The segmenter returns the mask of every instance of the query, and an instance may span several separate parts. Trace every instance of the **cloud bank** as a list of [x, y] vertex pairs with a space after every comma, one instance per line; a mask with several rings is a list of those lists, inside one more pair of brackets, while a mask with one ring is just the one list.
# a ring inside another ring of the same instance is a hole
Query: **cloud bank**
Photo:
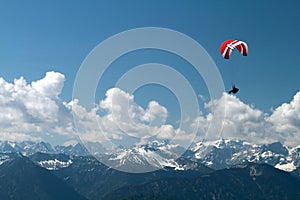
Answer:
[[[181, 130], [166, 122], [169, 115], [167, 108], [154, 101], [150, 101], [145, 109], [134, 102], [134, 96], [125, 92], [118, 88], [111, 88], [106, 93], [106, 97], [102, 100], [91, 110], [86, 110], [77, 99], [70, 102], [64, 102], [59, 96], [64, 85], [65, 78], [63, 74], [56, 72], [47, 72], [44, 78], [28, 84], [23, 77], [16, 79], [11, 84], [0, 77], [0, 134], [1, 140], [10, 140], [14, 141], [31, 140], [44, 140], [48, 138], [65, 138], [60, 142], [73, 141], [78, 134], [83, 140], [92, 141], [97, 141], [109, 144], [112, 140], [119, 141], [135, 138], [137, 144], [152, 138], [166, 140], [171, 140], [175, 137], [185, 140], [190, 140], [193, 138], [188, 130]], [[300, 144], [300, 92], [298, 92], [291, 101], [281, 105], [269, 113], [265, 113], [251, 105], [247, 105], [235, 96], [224, 93], [220, 99], [214, 100], [206, 103], [205, 108], [208, 114], [204, 115], [202, 114], [194, 121], [199, 123], [198, 132], [198, 139], [205, 138], [211, 140], [221, 138], [234, 138], [241, 139], [256, 143], [269, 143], [275, 141], [280, 141], [288, 145], [294, 146]], [[226, 107], [226, 115], [223, 121], [223, 128], [221, 134], [207, 134], [207, 130], [210, 123], [214, 117], [218, 118], [224, 104]], [[73, 124], [73, 115], [74, 114], [77, 123]], [[194, 122], [191, 127], [196, 124]]]
[[8, 139], [9, 140], [39, 140], [42, 134], [51, 134], [55, 132], [58, 134], [68, 134], [67, 129], [71, 130], [70, 115], [66, 110], [58, 96], [60, 94], [63, 87], [65, 78], [64, 75], [56, 72], [47, 72], [44, 78], [30, 84], [22, 77], [15, 79], [13, 83], [9, 83], [2, 78], [0, 78], [0, 134], [2, 140]]

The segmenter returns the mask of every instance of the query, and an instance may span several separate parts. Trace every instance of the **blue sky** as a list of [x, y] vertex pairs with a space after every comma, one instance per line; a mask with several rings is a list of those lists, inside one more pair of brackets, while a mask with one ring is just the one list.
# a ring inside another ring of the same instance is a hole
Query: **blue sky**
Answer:
[[[11, 82], [22, 75], [29, 83], [43, 78], [48, 71], [55, 71], [64, 74], [65, 80], [62, 91], [59, 95], [62, 100], [68, 102], [72, 100], [72, 90], [76, 73], [84, 59], [93, 48], [101, 42], [114, 34], [134, 28], [151, 26], [169, 28], [186, 34], [201, 44], [211, 56], [220, 70], [226, 89], [230, 89], [233, 82], [241, 89], [237, 96], [242, 101], [270, 114], [272, 108], [276, 108], [285, 102], [290, 102], [295, 94], [299, 91], [300, 81], [300, 57], [298, 52], [300, 29], [299, 1], [275, 2], [271, 1], [159, 1], [152, 1], [0, 1], [0, 74], [6, 81]], [[105, 93], [113, 84], [122, 73], [121, 67], [150, 62], [166, 63], [178, 69], [188, 77], [197, 93], [203, 95], [208, 102], [209, 98], [204, 82], [198, 78], [194, 78], [193, 70], [188, 69], [188, 64], [172, 55], [162, 52], [150, 51], [138, 52], [130, 54], [116, 61], [103, 85], [99, 85], [97, 100], [105, 99]], [[156, 100], [173, 114], [170, 121], [178, 119], [178, 110], [175, 98], [164, 89], [154, 86], [141, 88], [141, 96], [137, 94], [135, 98], [138, 104], [145, 108], [150, 100]], [[227, 61], [220, 56], [219, 49], [220, 44], [226, 39], [241, 39], [248, 43], [249, 49], [249, 57], [242, 57], [234, 53], [234, 59]]]
[[248, 43], [250, 51], [247, 61], [243, 61], [235, 79], [241, 90], [238, 96], [243, 100], [265, 110], [277, 106], [282, 102], [290, 100], [291, 96], [298, 90], [300, 69], [298, 70], [300, 59], [297, 55], [298, 51], [300, 27], [299, 21], [300, 15], [297, 11], [299, 6], [297, 1], [283, 3], [252, 1], [243, 2], [237, 1], [224, 2], [214, 1], [207, 2], [199, 1], [132, 1], [128, 2], [108, 1], [91, 1], [87, 2], [79, 1], [28, 1], [24, 2], [18, 1], [2, 1], [0, 16], [1, 30], [0, 40], [1, 44], [0, 75], [9, 81], [22, 75], [28, 80], [35, 80], [44, 76], [45, 72], [51, 70], [59, 71], [66, 75], [66, 81], [61, 97], [67, 100], [71, 100], [71, 90], [75, 75], [80, 65], [89, 52], [99, 43], [105, 39], [120, 32], [133, 28], [148, 26], [154, 26], [170, 28], [184, 33], [202, 44], [215, 61], [221, 72], [227, 88], [231, 86], [232, 78], [229, 69], [232, 65], [222, 59], [219, 54], [219, 46], [222, 41], [232, 38], [236, 38], [244, 40]]

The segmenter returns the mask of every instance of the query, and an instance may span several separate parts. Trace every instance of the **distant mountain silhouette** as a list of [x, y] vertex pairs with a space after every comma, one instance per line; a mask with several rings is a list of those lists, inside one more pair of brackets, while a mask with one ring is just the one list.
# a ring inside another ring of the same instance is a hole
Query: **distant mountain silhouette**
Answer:
[[[181, 158], [198, 163], [200, 163], [215, 170], [229, 168], [237, 164], [252, 162], [261, 164], [265, 163], [273, 166], [279, 169], [290, 172], [300, 166], [300, 147], [289, 147], [284, 145], [279, 142], [275, 142], [270, 144], [259, 145], [236, 139], [221, 139], [214, 141], [200, 141], [195, 143], [187, 150], [177, 145], [170, 144], [166, 141], [153, 141], [143, 145], [130, 148], [122, 148], [117, 151], [106, 151], [100, 143], [89, 143], [87, 144], [94, 154], [96, 152], [97, 158], [115, 169], [126, 171], [147, 171], [147, 169], [160, 169], [166, 167], [171, 167], [180, 168], [185, 170], [193, 168], [193, 163], [186, 165], [182, 165], [179, 160], [174, 160], [184, 152]], [[4, 141], [0, 141], [0, 164], [8, 160], [10, 153], [20, 153], [26, 156], [31, 156], [36, 153], [59, 154], [63, 154], [71, 156], [87, 156], [91, 155], [80, 142], [75, 145], [63, 146], [56, 146], [53, 148], [48, 142], [40, 142], [26, 141], [20, 142]]]
[[211, 173], [207, 175], [200, 176], [192, 180], [184, 178], [164, 178], [137, 186], [130, 186], [119, 189], [110, 193], [105, 199], [185, 199], [212, 199], [221, 200], [225, 199], [238, 200], [258, 200], [280, 200], [284, 199], [295, 200], [300, 199], [300, 181], [289, 173], [277, 169], [271, 166], [265, 164], [259, 165], [250, 164], [248, 165], [242, 165], [235, 168], [220, 170]]
[[[192, 170], [182, 171], [178, 171], [171, 168], [165, 168], [165, 169], [147, 173], [137, 173], [135, 174], [118, 171], [114, 169], [108, 167], [98, 161], [98, 160], [91, 156], [79, 156], [74, 158], [71, 166], [57, 170], [52, 171], [53, 174], [65, 181], [68, 185], [72, 187], [81, 194], [85, 196], [89, 199], [102, 199], [106, 195], [111, 192], [125, 186], [136, 186], [150, 181], [157, 180], [168, 177], [174, 177], [187, 179], [191, 179], [198, 176], [212, 172], [213, 170], [205, 166], [200, 164]], [[188, 162], [181, 158], [180, 162], [188, 164], [192, 162]]]
[[[91, 200], [106, 199], [220, 199], [273, 199], [300, 199], [300, 147], [290, 148], [285, 146], [278, 142], [266, 145], [256, 145], [237, 140], [226, 140], [222, 139], [214, 142], [198, 142], [181, 157], [177, 159], [172, 158], [164, 160], [162, 169], [146, 173], [129, 173], [118, 171], [103, 164], [93, 156], [86, 155], [85, 149], [78, 145], [53, 149], [46, 143], [21, 142], [23, 143], [0, 142], [3, 152], [0, 152], [0, 199], [82, 199], [86, 198]], [[108, 158], [119, 158], [114, 160], [118, 165], [126, 160], [128, 164], [136, 164], [132, 158], [146, 156], [154, 152], [158, 155], [170, 155], [166, 144], [159, 143], [137, 147], [132, 151], [128, 149], [124, 149], [119, 152], [109, 154]], [[129, 154], [122, 154], [122, 152], [133, 152]], [[122, 157], [118, 155], [127, 155]]]
[[18, 199], [22, 200], [26, 199], [31, 200], [39, 199], [48, 200], [68, 199], [77, 200], [81, 200], [86, 199], [80, 195], [71, 188], [60, 179], [54, 175], [49, 171], [34, 164], [30, 159], [26, 157], [21, 156], [6, 162], [0, 166], [0, 199]]
[[293, 172], [292, 170], [292, 174], [296, 177], [299, 178], [300, 181], [300, 167], [296, 168]]

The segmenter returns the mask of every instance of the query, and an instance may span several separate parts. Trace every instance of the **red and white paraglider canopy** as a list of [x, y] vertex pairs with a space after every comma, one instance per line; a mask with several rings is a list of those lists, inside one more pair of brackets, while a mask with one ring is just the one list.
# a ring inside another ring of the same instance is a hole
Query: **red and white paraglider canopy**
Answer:
[[246, 43], [242, 41], [238, 40], [227, 40], [221, 44], [220, 49], [222, 55], [225, 59], [229, 59], [230, 55], [232, 52], [235, 47], [243, 56], [247, 56], [248, 52], [248, 47]]

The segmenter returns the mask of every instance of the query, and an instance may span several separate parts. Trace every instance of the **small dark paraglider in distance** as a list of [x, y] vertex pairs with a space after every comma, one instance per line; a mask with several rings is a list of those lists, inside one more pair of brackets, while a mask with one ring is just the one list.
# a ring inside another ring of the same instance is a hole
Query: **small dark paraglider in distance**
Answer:
[[236, 88], [234, 84], [232, 87], [232, 89], [227, 93], [232, 94], [230, 93], [236, 94], [239, 90], [237, 87]]
[[[248, 46], [245, 42], [238, 40], [227, 40], [221, 44], [220, 49], [221, 54], [225, 59], [229, 59], [231, 54], [234, 49], [237, 49], [243, 56], [247, 56], [248, 54]], [[235, 94], [240, 90], [234, 85], [233, 85], [231, 90], [227, 93], [231, 94]]]

